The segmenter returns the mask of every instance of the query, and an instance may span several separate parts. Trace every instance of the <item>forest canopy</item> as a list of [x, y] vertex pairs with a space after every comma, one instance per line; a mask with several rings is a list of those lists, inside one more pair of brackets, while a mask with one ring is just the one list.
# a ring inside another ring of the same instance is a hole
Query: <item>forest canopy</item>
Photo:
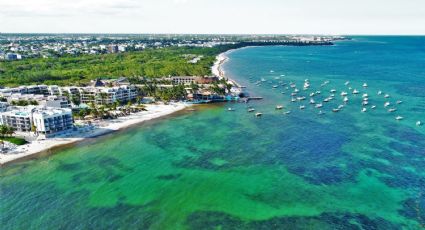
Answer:
[[[25, 59], [17, 61], [4, 61], [0, 62], [0, 86], [12, 86], [38, 84], [73, 85], [83, 85], [96, 78], [141, 77], [148, 77], [152, 78], [156, 77], [173, 76], [203, 76], [211, 74], [211, 67], [215, 60], [215, 56], [233, 47], [229, 46], [219, 46], [210, 48], [186, 47], [173, 47], [153, 49], [147, 49], [142, 51], [113, 54], [92, 55], [66, 56], [55, 58], [41, 58]], [[192, 56], [203, 56], [197, 63], [190, 63]]]

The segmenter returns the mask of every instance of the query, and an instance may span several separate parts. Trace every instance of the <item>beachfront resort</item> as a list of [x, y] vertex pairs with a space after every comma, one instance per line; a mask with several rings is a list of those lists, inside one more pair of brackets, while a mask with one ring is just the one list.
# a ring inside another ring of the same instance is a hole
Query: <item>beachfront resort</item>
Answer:
[[93, 137], [126, 127], [130, 125], [157, 117], [166, 115], [195, 104], [228, 101], [239, 97], [243, 90], [237, 86], [233, 82], [217, 76], [172, 76], [154, 79], [142, 78], [136, 83], [132, 83], [126, 78], [109, 79], [103, 80], [97, 79], [84, 86], [33, 85], [29, 86], [9, 87], [0, 89], [0, 125], [5, 131], [0, 137], [2, 141], [0, 160], [1, 164], [60, 145], [72, 143], [88, 137]]

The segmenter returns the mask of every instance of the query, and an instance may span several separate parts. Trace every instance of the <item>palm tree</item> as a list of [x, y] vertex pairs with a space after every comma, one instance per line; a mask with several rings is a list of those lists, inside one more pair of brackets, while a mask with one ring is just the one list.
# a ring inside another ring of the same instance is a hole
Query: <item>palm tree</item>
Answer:
[[11, 137], [15, 132], [15, 129], [12, 127], [7, 127], [7, 132], [5, 133]]

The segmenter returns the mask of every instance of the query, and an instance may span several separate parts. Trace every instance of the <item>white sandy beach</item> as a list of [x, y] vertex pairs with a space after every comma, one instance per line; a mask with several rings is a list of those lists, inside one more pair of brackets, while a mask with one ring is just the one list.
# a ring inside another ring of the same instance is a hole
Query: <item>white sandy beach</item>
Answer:
[[184, 109], [190, 106], [189, 104], [181, 103], [174, 103], [167, 105], [146, 105], [147, 111], [132, 114], [128, 116], [112, 120], [104, 120], [90, 129], [86, 128], [77, 130], [58, 137], [50, 138], [43, 140], [36, 140], [24, 145], [16, 147], [6, 153], [0, 153], [0, 165], [39, 153], [51, 149], [51, 148], [69, 144], [81, 141], [87, 138], [92, 138], [116, 131], [146, 121], [165, 116]]
[[225, 73], [223, 69], [222, 70], [222, 65], [228, 60], [227, 53], [227, 52], [223, 53], [222, 53], [216, 57], [216, 61], [212, 67], [212, 73], [216, 76], [220, 77], [221, 78], [225, 77]]

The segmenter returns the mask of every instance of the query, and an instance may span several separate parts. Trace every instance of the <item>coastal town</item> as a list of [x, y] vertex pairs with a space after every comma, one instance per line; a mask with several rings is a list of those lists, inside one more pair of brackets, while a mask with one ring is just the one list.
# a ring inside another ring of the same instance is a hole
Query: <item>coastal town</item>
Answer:
[[108, 80], [96, 79], [86, 86], [77, 87], [73, 86], [39, 85], [12, 87], [7, 87], [0, 89], [0, 123], [2, 132], [0, 138], [2, 142], [0, 157], [1, 164], [60, 145], [72, 143], [89, 137], [93, 137], [126, 127], [130, 125], [161, 116], [186, 108], [194, 104], [229, 101], [237, 99], [242, 93], [242, 89], [232, 82], [218, 76], [176, 76], [156, 79], [141, 79], [142, 84], [132, 84], [124, 77]]

